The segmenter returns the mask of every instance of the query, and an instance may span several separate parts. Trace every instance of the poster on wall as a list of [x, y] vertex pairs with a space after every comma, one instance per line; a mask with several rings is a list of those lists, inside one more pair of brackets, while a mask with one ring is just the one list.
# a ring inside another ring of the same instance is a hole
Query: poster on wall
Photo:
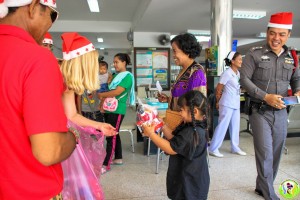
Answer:
[[206, 48], [205, 51], [205, 55], [206, 63], [207, 75], [213, 76], [217, 76], [218, 57], [218, 46], [213, 46], [209, 48]]
[[156, 81], [159, 81], [163, 88], [164, 89], [169, 89], [170, 85], [170, 79], [169, 75], [170, 69], [170, 48], [135, 48], [134, 52], [135, 60], [135, 70], [136, 78], [135, 76], [136, 83], [136, 87], [144, 86], [147, 87], [155, 87]]

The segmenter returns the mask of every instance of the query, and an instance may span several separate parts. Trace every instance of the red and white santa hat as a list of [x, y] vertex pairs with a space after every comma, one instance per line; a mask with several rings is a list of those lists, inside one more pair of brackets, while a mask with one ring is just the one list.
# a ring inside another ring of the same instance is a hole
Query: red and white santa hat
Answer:
[[272, 15], [271, 14], [270, 20], [268, 24], [268, 27], [279, 28], [288, 29], [292, 29], [293, 22], [292, 24], [293, 13], [291, 12], [282, 12], [280, 13], [276, 13]]
[[93, 44], [85, 37], [80, 35], [76, 32], [72, 32], [68, 33], [63, 33], [61, 36], [61, 37], [63, 41], [62, 47], [63, 55], [63, 59], [65, 60], [69, 60], [78, 57], [94, 50], [95, 50], [95, 48]]
[[[7, 15], [8, 11], [8, 7], [19, 7], [27, 5], [31, 3], [33, 1], [31, 0], [0, 0], [0, 18], [3, 18]], [[56, 0], [40, 0], [40, 3], [46, 6], [50, 6], [51, 7], [56, 8]]]
[[41, 43], [46, 44], [52, 44], [53, 46], [53, 40], [51, 35], [48, 31], [44, 36], [43, 42]]

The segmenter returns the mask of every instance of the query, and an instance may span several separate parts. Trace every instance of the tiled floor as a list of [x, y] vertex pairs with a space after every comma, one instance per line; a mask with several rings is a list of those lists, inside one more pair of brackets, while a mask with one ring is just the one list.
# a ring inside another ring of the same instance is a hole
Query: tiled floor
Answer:
[[[101, 177], [101, 181], [105, 194], [106, 200], [128, 200], [132, 199], [137, 200], [167, 200], [166, 191], [166, 173], [168, 165], [168, 156], [163, 156], [159, 166], [159, 174], [155, 174], [156, 159], [156, 155], [144, 156], [143, 151], [144, 146], [143, 143], [136, 143], [136, 137], [134, 141], [136, 149], [135, 153], [131, 153], [130, 140], [130, 135], [122, 131], [121, 135], [123, 148], [123, 157], [124, 164], [120, 166], [112, 166], [112, 170]], [[254, 193], [256, 173], [252, 136], [243, 131], [240, 135], [240, 146], [247, 154], [247, 156], [241, 156], [230, 153], [230, 142], [227, 140], [223, 142], [220, 152], [224, 154], [224, 158], [220, 158], [210, 157], [210, 171], [211, 181], [208, 200], [255, 200], [263, 199]], [[287, 179], [292, 179], [300, 183], [300, 138], [296, 137], [287, 139], [286, 145], [289, 151], [287, 155], [283, 154], [280, 167], [274, 186], [277, 190], [281, 182]], [[129, 113], [125, 117], [125, 123], [136, 119], [133, 111], [129, 110]], [[241, 120], [241, 131], [245, 128], [246, 124], [244, 120]]]

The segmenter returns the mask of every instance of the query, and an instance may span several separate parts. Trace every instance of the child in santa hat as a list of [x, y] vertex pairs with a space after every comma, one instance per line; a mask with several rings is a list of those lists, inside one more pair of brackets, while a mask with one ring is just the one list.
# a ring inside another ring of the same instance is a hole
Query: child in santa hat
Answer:
[[61, 37], [63, 41], [63, 61], [60, 67], [65, 83], [66, 89], [63, 95], [63, 102], [67, 118], [76, 124], [82, 126], [87, 126], [92, 127], [103, 132], [105, 136], [110, 136], [115, 134], [115, 128], [109, 124], [95, 121], [84, 117], [77, 113], [75, 102], [75, 93], [79, 95], [83, 94], [86, 89], [92, 92], [97, 90], [99, 88], [98, 71], [98, 53], [92, 43], [86, 38], [74, 32], [75, 33], [64, 33]]

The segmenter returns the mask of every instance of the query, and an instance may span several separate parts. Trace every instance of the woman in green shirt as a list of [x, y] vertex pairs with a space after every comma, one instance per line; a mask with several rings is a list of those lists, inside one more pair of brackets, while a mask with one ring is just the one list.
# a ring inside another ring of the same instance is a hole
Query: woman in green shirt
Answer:
[[[118, 105], [116, 110], [111, 112], [105, 111], [104, 117], [106, 122], [110, 124], [115, 127], [117, 132], [119, 131], [122, 121], [126, 113], [127, 104], [126, 103], [129, 96], [131, 105], [135, 103], [134, 84], [134, 80], [133, 76], [130, 72], [126, 71], [126, 66], [131, 63], [129, 54], [119, 53], [114, 56], [114, 65], [116, 72], [110, 85], [109, 86], [110, 91], [101, 93], [97, 93], [99, 98], [114, 97], [118, 100]], [[119, 164], [119, 165], [123, 164], [122, 157], [122, 149], [120, 135], [116, 135], [111, 137], [106, 137], [107, 142], [106, 149], [106, 155], [105, 159], [103, 163], [102, 174], [110, 170], [110, 164]]]

